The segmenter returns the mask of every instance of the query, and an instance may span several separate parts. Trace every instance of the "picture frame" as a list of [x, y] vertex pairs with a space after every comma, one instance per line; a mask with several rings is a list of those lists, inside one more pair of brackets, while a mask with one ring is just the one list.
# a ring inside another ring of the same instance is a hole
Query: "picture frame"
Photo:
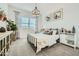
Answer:
[[57, 19], [63, 19], [63, 8], [60, 8], [60, 9], [54, 12], [54, 17], [52, 18]]

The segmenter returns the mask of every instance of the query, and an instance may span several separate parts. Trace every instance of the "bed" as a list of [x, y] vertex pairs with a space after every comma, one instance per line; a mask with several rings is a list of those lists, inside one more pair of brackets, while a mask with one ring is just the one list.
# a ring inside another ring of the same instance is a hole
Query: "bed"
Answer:
[[43, 47], [44, 49], [47, 45], [49, 47], [55, 44], [56, 44], [56, 40], [59, 39], [59, 35], [54, 34], [52, 35], [47, 35], [43, 33], [35, 33], [37, 34], [32, 33], [28, 33], [27, 38], [28, 42], [29, 42], [34, 45], [35, 48], [36, 46], [36, 51], [35, 52], [37, 53], [42, 50]]

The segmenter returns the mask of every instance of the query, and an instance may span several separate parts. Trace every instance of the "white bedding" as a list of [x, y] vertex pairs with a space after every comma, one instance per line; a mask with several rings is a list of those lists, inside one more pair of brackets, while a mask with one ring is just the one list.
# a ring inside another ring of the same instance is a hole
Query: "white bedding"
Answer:
[[32, 38], [34, 38], [37, 39], [37, 51], [36, 52], [38, 52], [41, 51], [42, 48], [46, 47], [46, 46], [50, 46], [56, 43], [56, 40], [59, 38], [59, 35], [47, 35], [42, 33], [37, 33], [37, 34], [30, 33], [30, 36], [32, 36], [32, 38], [30, 37], [32, 40], [30, 40], [32, 44], [33, 43], [35, 47], [36, 46], [36, 43], [35, 40], [32, 39]]

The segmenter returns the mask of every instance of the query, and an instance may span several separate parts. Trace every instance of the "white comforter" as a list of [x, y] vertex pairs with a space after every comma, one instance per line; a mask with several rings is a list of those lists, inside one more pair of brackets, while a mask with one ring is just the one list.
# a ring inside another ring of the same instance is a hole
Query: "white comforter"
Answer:
[[[50, 46], [56, 43], [56, 41], [59, 37], [59, 35], [47, 35], [42, 33], [34, 34], [31, 33], [30, 35], [36, 39], [37, 39], [37, 51], [36, 52], [42, 51], [41, 50], [41, 49], [47, 46]], [[33, 42], [30, 43], [33, 43], [36, 47], [36, 44], [33, 40]]]

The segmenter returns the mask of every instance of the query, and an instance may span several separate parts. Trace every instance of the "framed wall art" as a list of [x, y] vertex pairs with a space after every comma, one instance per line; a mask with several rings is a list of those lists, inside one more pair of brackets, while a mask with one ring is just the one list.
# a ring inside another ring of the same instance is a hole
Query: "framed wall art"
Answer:
[[58, 9], [58, 10], [54, 12], [53, 17], [55, 19], [63, 19], [63, 8], [62, 8]]

